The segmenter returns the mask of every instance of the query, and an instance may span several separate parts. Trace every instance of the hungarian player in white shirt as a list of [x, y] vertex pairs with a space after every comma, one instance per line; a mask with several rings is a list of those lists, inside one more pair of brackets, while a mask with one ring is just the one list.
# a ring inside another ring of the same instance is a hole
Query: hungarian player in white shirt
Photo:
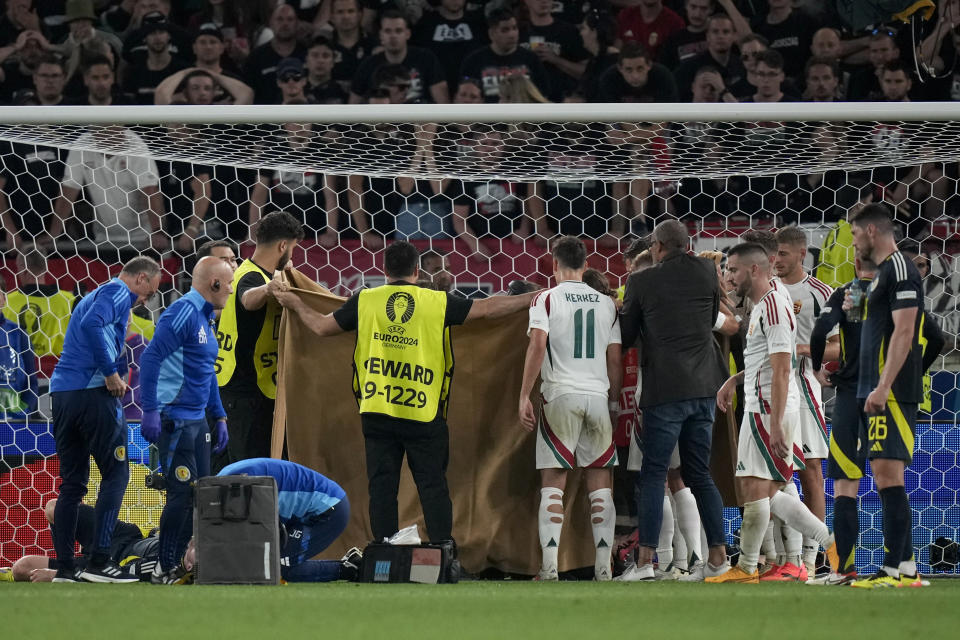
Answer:
[[[529, 344], [525, 361], [519, 405], [520, 422], [527, 431], [537, 430], [536, 463], [541, 472], [542, 485], [538, 521], [542, 558], [538, 580], [558, 580], [558, 549], [564, 516], [563, 497], [568, 469], [584, 468], [596, 554], [595, 577], [600, 582], [612, 578], [611, 556], [615, 524], [611, 469], [617, 464], [616, 448], [612, 439], [611, 412], [617, 412], [622, 375], [619, 322], [615, 302], [581, 282], [586, 265], [586, 247], [578, 238], [567, 236], [557, 241], [552, 250], [557, 286], [539, 293], [533, 300], [529, 313]], [[542, 406], [538, 422], [530, 396], [539, 373], [542, 379], [540, 391]]]
[[772, 515], [824, 545], [833, 568], [838, 564], [833, 536], [822, 521], [818, 520], [796, 496], [779, 490], [792, 479], [794, 462], [793, 445], [799, 425], [799, 393], [793, 372], [796, 344], [796, 326], [790, 302], [770, 286], [770, 262], [766, 251], [759, 244], [740, 244], [729, 250], [727, 262], [728, 280], [736, 286], [738, 295], [748, 297], [754, 304], [749, 323], [744, 354], [744, 370], [726, 381], [717, 394], [718, 408], [729, 411], [738, 384], [744, 384], [744, 415], [738, 443], [737, 477], [744, 507], [741, 529], [741, 551], [739, 563], [721, 575], [704, 579], [709, 583], [760, 583], [757, 568], [761, 545]]
[[[829, 454], [829, 438], [823, 409], [821, 385], [814, 373], [810, 356], [810, 340], [815, 322], [833, 292], [830, 287], [805, 272], [803, 264], [807, 249], [807, 237], [803, 230], [794, 225], [778, 230], [776, 236], [778, 247], [774, 263], [774, 269], [782, 286], [790, 295], [797, 326], [797, 364], [795, 374], [800, 394], [800, 443], [805, 461], [805, 467], [797, 471], [803, 491], [803, 501], [820, 520], [825, 520], [825, 495], [822, 462]], [[804, 570], [813, 579], [818, 548], [814, 541], [805, 537], [803, 541], [803, 564], [800, 576], [786, 575], [785, 579], [802, 579]], [[829, 335], [824, 357], [827, 361], [839, 359], [839, 337], [837, 329], [833, 329]]]

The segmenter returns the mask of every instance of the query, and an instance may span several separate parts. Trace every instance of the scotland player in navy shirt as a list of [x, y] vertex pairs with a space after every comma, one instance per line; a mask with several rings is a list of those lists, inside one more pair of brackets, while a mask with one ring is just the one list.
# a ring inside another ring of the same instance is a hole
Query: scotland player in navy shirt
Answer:
[[310, 559], [328, 547], [346, 529], [350, 516], [350, 506], [345, 492], [338, 484], [319, 473], [301, 465], [288, 461], [266, 458], [253, 458], [232, 463], [220, 471], [219, 476], [233, 475], [272, 476], [277, 482], [279, 519], [286, 532], [286, 541], [281, 541], [281, 574], [284, 580], [291, 582], [326, 582], [341, 579], [356, 579], [360, 555], [359, 549], [351, 549], [341, 561]]
[[166, 487], [166, 503], [160, 520], [159, 561], [152, 577], [154, 583], [173, 584], [182, 576], [174, 575], [192, 534], [193, 488], [196, 478], [210, 475], [210, 433], [206, 417], [208, 410], [215, 421], [216, 452], [222, 451], [227, 442], [226, 414], [221, 402], [215, 369], [218, 347], [214, 323], [215, 311], [223, 308], [232, 292], [232, 271], [229, 264], [209, 255], [198, 262], [192, 274], [193, 288], [168, 308], [161, 316], [154, 335], [141, 360], [140, 384], [143, 413], [141, 433], [150, 443], [158, 443]]
[[[62, 482], [54, 516], [58, 524], [54, 536], [54, 546], [58, 562], [58, 572], [54, 582], [73, 582], [81, 579], [93, 582], [136, 582], [136, 578], [119, 569], [109, 556], [114, 528], [129, 478], [127, 454], [127, 429], [120, 400], [128, 388], [118, 367], [132, 307], [149, 299], [156, 293], [160, 280], [160, 266], [151, 258], [137, 257], [126, 263], [118, 277], [102, 285], [78, 303], [70, 318], [62, 352], [50, 382], [54, 433]], [[79, 504], [86, 494], [91, 454], [103, 476], [95, 509], [96, 522], [94, 542], [88, 563], [82, 572], [77, 573], [73, 562]]]

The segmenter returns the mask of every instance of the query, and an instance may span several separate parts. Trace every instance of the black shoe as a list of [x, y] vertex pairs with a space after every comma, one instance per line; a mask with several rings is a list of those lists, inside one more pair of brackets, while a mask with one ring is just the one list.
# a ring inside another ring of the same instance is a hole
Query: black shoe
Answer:
[[342, 568], [341, 571], [341, 579], [343, 579], [355, 582], [359, 580], [362, 563], [362, 553], [359, 548], [353, 546], [341, 559]]
[[78, 575], [83, 581], [95, 583], [116, 583], [120, 584], [133, 583], [140, 581], [138, 577], [120, 568], [114, 561], [109, 561], [101, 566], [97, 567], [90, 565]]
[[80, 571], [75, 569], [61, 569], [57, 569], [57, 573], [51, 582], [58, 583], [74, 583], [81, 582]]

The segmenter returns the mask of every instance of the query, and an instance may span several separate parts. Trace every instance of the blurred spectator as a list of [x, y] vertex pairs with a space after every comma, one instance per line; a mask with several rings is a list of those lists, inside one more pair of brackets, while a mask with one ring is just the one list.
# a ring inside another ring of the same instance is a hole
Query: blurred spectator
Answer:
[[154, 95], [156, 88], [165, 78], [185, 68], [185, 63], [171, 54], [169, 26], [166, 20], [146, 22], [142, 29], [146, 48], [146, 57], [142, 64], [128, 65], [123, 84], [123, 88], [125, 92], [134, 96], [138, 104], [154, 104]]
[[124, 94], [116, 90], [114, 69], [109, 58], [102, 56], [85, 57], [81, 70], [84, 84], [86, 90], [84, 94], [75, 98], [73, 103], [77, 105], [99, 106], [132, 104], [132, 100]]
[[53, 224], [54, 199], [64, 172], [68, 150], [9, 141], [0, 141], [0, 213], [8, 247], [18, 249], [31, 242], [50, 243], [46, 232]]
[[896, 31], [884, 28], [875, 31], [869, 40], [869, 55], [870, 67], [862, 70], [851, 77], [848, 92], [848, 99], [852, 101], [867, 100], [880, 100], [883, 94], [880, 84], [880, 75], [885, 65], [900, 59], [901, 52], [896, 40]]
[[213, 256], [227, 263], [231, 268], [235, 272], [238, 267], [237, 251], [234, 245], [228, 240], [213, 240], [205, 243], [198, 248], [196, 256], [197, 260], [207, 256]]
[[733, 87], [746, 79], [746, 68], [733, 49], [735, 35], [733, 21], [724, 14], [715, 14], [708, 19], [706, 31], [706, 51], [687, 60], [676, 71], [676, 80], [681, 99], [687, 101], [692, 99], [691, 89], [695, 74], [703, 67], [710, 66], [719, 71], [726, 87]]
[[367, 37], [360, 28], [361, 12], [360, 0], [332, 0], [330, 21], [333, 28], [331, 40], [335, 53], [333, 77], [345, 90], [349, 90], [351, 82], [361, 61], [372, 53], [379, 45], [375, 39]]
[[812, 36], [821, 25], [817, 21], [793, 6], [792, 0], [768, 0], [768, 13], [755, 17], [751, 25], [753, 32], [766, 37], [770, 48], [779, 52], [785, 61], [784, 73], [788, 77], [796, 79], [801, 77], [811, 44]]
[[21, 33], [27, 31], [41, 32], [42, 28], [41, 22], [36, 10], [33, 5], [33, 0], [6, 0], [3, 15], [0, 19], [0, 46], [6, 46], [16, 42]]
[[331, 42], [323, 36], [318, 36], [312, 42], [307, 52], [306, 63], [306, 84], [303, 91], [309, 101], [316, 104], [343, 104], [347, 102], [349, 97], [347, 93], [339, 83], [335, 81], [333, 76], [335, 53]]
[[77, 298], [74, 293], [61, 290], [48, 271], [46, 258], [41, 251], [25, 246], [25, 253], [17, 254], [18, 287], [8, 293], [3, 313], [8, 320], [18, 324], [26, 333], [38, 357], [59, 356], [62, 352], [65, 335], [72, 311]]
[[553, 6], [553, 0], [524, 0], [529, 16], [529, 23], [521, 32], [519, 41], [522, 47], [529, 49], [539, 57], [549, 77], [551, 96], [556, 102], [566, 95], [574, 92], [586, 67], [589, 56], [576, 27], [572, 24], [556, 20], [551, 13]]
[[734, 96], [741, 100], [755, 92], [755, 87], [751, 82], [751, 75], [755, 72], [758, 56], [769, 49], [767, 40], [762, 36], [755, 34], [750, 34], [740, 39], [739, 44], [740, 58], [747, 75], [738, 82], [732, 83], [729, 87]]
[[[163, 218], [164, 229], [170, 237], [175, 239], [173, 245], [179, 255], [186, 256], [194, 252], [196, 239], [220, 235], [213, 227], [216, 226], [212, 203], [215, 187], [212, 180], [213, 167], [180, 161], [158, 160], [157, 165], [160, 190], [163, 196], [164, 209], [167, 213]], [[171, 128], [168, 134], [170, 141], [176, 140], [178, 136], [189, 136], [190, 132]]]
[[69, 58], [75, 49], [94, 37], [100, 38], [109, 44], [114, 56], [119, 57], [123, 50], [123, 42], [113, 33], [104, 29], [94, 28], [98, 20], [93, 10], [94, 4], [93, 0], [66, 0], [65, 20], [69, 27], [69, 33], [58, 46], [60, 53]]
[[192, 50], [195, 60], [195, 67], [218, 73], [224, 73], [223, 59], [225, 47], [222, 31], [214, 23], [204, 23], [195, 35], [192, 46]]
[[41, 33], [31, 30], [20, 33], [13, 44], [3, 47], [0, 51], [0, 103], [10, 104], [15, 94], [20, 91], [32, 90], [34, 85], [34, 71], [40, 62], [51, 49], [50, 45]]
[[621, 49], [616, 67], [608, 69], [600, 78], [598, 96], [600, 102], [620, 103], [625, 102], [677, 102], [677, 90], [673, 76], [668, 69], [657, 63], [653, 63], [649, 54], [642, 46], [634, 42], [627, 42]]
[[679, 65], [708, 50], [706, 40], [708, 21], [713, 9], [713, 0], [685, 0], [684, 5], [686, 20], [686, 27], [672, 35], [664, 44], [659, 54], [658, 61], [670, 69], [677, 69]]
[[[29, 337], [16, 323], [8, 320], [4, 308], [4, 314], [0, 316], [0, 408], [4, 421], [25, 419], [37, 409], [38, 391], [36, 357], [32, 349]], [[6, 307], [5, 285], [0, 292], [0, 306]]]
[[694, 103], [737, 102], [736, 98], [729, 91], [719, 70], [712, 66], [703, 66], [696, 72], [690, 89], [692, 101]]
[[663, 6], [662, 0], [640, 0], [636, 6], [630, 6], [621, 10], [617, 19], [619, 41], [624, 43], [629, 41], [638, 43], [648, 51], [651, 61], [657, 58], [660, 49], [672, 36], [685, 28], [684, 20], [674, 11]]
[[370, 84], [374, 91], [386, 91], [389, 98], [389, 104], [403, 104], [407, 103], [411, 83], [409, 70], [402, 65], [386, 64], [376, 69]]
[[445, 72], [445, 76], [449, 87], [454, 88], [457, 83], [460, 65], [467, 54], [486, 43], [487, 37], [483, 16], [478, 13], [469, 13], [465, 12], [466, 0], [440, 0], [435, 11], [425, 14], [415, 27], [412, 40], [414, 44], [431, 50], [440, 60]]
[[[532, 226], [530, 218], [524, 214], [524, 202], [534, 194], [534, 185], [517, 183], [497, 179], [489, 181], [478, 181], [444, 180], [443, 194], [453, 202], [452, 224], [456, 238], [468, 247], [467, 255], [488, 257], [492, 255], [491, 251], [479, 241], [483, 238], [511, 238], [518, 243], [531, 234]], [[472, 152], [480, 165], [492, 169], [500, 162], [507, 153], [502, 132], [488, 128], [481, 128], [471, 135], [474, 141]]]
[[[158, 170], [143, 139], [133, 131], [120, 125], [94, 126], [76, 140], [76, 147], [69, 151], [60, 196], [55, 203], [56, 216], [51, 227], [51, 235], [56, 239], [62, 231], [64, 223], [73, 215], [73, 205], [83, 189], [87, 201], [92, 205], [94, 214], [93, 235], [95, 243], [123, 250], [141, 250], [151, 246], [159, 251], [169, 247], [169, 237], [162, 231], [163, 200], [158, 187]], [[133, 153], [115, 155], [89, 150], [98, 146], [129, 150]]]
[[550, 101], [542, 94], [534, 83], [529, 78], [522, 75], [516, 74], [501, 79], [500, 84], [500, 103], [511, 103], [515, 104], [536, 103], [549, 103]]
[[757, 89], [754, 94], [745, 98], [742, 102], [787, 102], [798, 101], [797, 97], [785, 95], [782, 89], [785, 80], [784, 63], [782, 55], [774, 48], [761, 53], [757, 58], [755, 71], [751, 75], [751, 81]]
[[495, 103], [499, 101], [499, 86], [502, 79], [510, 75], [519, 74], [530, 78], [543, 95], [551, 95], [549, 78], [540, 60], [535, 54], [519, 47], [519, 32], [515, 15], [508, 10], [499, 9], [491, 12], [488, 18], [488, 34], [491, 44], [476, 50], [464, 59], [460, 73], [462, 77], [477, 78], [481, 81], [486, 102]]
[[456, 86], [456, 90], [453, 97], [454, 104], [477, 104], [484, 103], [483, 89], [479, 80], [474, 78], [463, 78]]
[[280, 93], [279, 104], [307, 103], [307, 97], [304, 92], [307, 81], [303, 63], [299, 58], [285, 58], [278, 63], [276, 73], [276, 80]]
[[64, 92], [66, 81], [66, 71], [62, 56], [51, 53], [45, 53], [41, 58], [34, 71], [33, 77], [34, 87], [33, 91], [22, 90], [14, 96], [14, 104], [26, 106], [53, 106], [63, 104], [65, 99]]
[[809, 76], [811, 60], [817, 59], [823, 62], [828, 62], [835, 66], [835, 75], [837, 79], [836, 100], [845, 100], [851, 76], [851, 70], [843, 61], [842, 57], [844, 49], [839, 30], [829, 27], [823, 27], [814, 33], [811, 44], [812, 59], [808, 60], [805, 69], [805, 74]]
[[143, 64], [147, 54], [146, 36], [149, 32], [153, 23], [165, 23], [170, 36], [169, 50], [174, 57], [187, 58], [191, 47], [192, 38], [186, 30], [169, 20], [170, 4], [168, 0], [139, 0], [137, 4], [138, 11], [131, 22], [131, 28], [127, 30], [123, 45], [123, 57], [129, 64]]
[[616, 64], [619, 51], [613, 45], [615, 37], [615, 22], [613, 18], [608, 12], [592, 8], [584, 17], [579, 30], [584, 47], [590, 56], [580, 82], [579, 92], [584, 98], [586, 102], [597, 102], [597, 95], [599, 79], [603, 72]]
[[832, 102], [838, 100], [839, 74], [839, 66], [829, 58], [820, 58], [814, 57], [809, 60], [806, 66], [805, 79], [805, 99], [815, 102]]
[[353, 78], [351, 88], [350, 103], [360, 104], [369, 91], [376, 88], [372, 83], [372, 79], [378, 68], [386, 64], [401, 64], [409, 70], [410, 85], [407, 97], [407, 102], [430, 102], [441, 104], [449, 102], [449, 91], [446, 81], [446, 77], [438, 59], [430, 50], [407, 46], [411, 35], [408, 19], [397, 10], [389, 9], [382, 13], [379, 19], [379, 35], [383, 51], [367, 57], [362, 61]]
[[[302, 223], [308, 239], [321, 239], [325, 246], [331, 246], [338, 240], [339, 212], [336, 194], [327, 185], [326, 177], [322, 173], [290, 171], [281, 169], [259, 169], [257, 180], [251, 191], [248, 215], [248, 223], [252, 231], [263, 216], [274, 211], [286, 211]], [[279, 147], [294, 155], [307, 158], [319, 153], [315, 132], [310, 124], [285, 123], [275, 137], [268, 144], [272, 147]]]
[[154, 95], [155, 103], [159, 105], [170, 104], [175, 101], [182, 101], [186, 104], [197, 105], [224, 104], [251, 104], [253, 100], [253, 90], [242, 82], [227, 75], [193, 67], [188, 67], [170, 76], [157, 86]]
[[65, 88], [65, 95], [73, 99], [87, 92], [83, 76], [83, 68], [89, 60], [96, 58], [103, 58], [107, 60], [111, 68], [116, 72], [120, 59], [107, 42], [97, 35], [85, 41], [73, 50], [66, 63], [67, 71], [67, 84]]
[[542, 129], [536, 147], [543, 150], [540, 157], [542, 175], [556, 176], [556, 179], [538, 181], [528, 203], [529, 216], [533, 219], [538, 236], [570, 235], [595, 238], [604, 246], [616, 246], [616, 241], [609, 227], [614, 210], [607, 183], [589, 177], [600, 169], [604, 157], [608, 157], [611, 150], [605, 143], [603, 129], [579, 123], [570, 123], [560, 131]]
[[910, 102], [909, 93], [912, 87], [912, 79], [905, 65], [899, 61], [893, 61], [885, 64], [880, 71], [880, 83], [883, 102]]
[[259, 14], [264, 13], [265, 3], [259, 2], [239, 2], [235, 0], [206, 0], [204, 8], [190, 16], [186, 25], [188, 32], [196, 34], [212, 27], [222, 34], [221, 39], [231, 62], [236, 65], [241, 65], [250, 53], [252, 38], [256, 37], [259, 26], [267, 20], [259, 21]]
[[270, 26], [274, 35], [271, 41], [254, 49], [247, 59], [244, 74], [245, 81], [253, 88], [256, 104], [277, 104], [280, 98], [280, 90], [276, 81], [277, 64], [284, 58], [293, 57], [302, 60], [306, 57], [306, 48], [297, 41], [297, 17], [292, 7], [287, 4], [280, 4], [271, 15]]

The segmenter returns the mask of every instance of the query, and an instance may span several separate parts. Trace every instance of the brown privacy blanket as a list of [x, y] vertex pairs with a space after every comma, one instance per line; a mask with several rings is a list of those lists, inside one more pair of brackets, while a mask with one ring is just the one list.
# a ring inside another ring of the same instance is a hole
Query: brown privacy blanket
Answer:
[[[526, 344], [527, 311], [496, 320], [478, 320], [452, 330], [455, 366], [448, 419], [450, 435], [450, 459], [447, 477], [453, 504], [454, 529], [464, 569], [475, 573], [491, 567], [511, 573], [534, 574], [539, 568], [540, 553], [537, 528], [539, 477], [535, 468], [534, 435], [520, 428], [517, 409]], [[364, 447], [358, 411], [352, 390], [352, 366], [355, 332], [324, 338], [317, 337], [294, 314], [284, 313], [279, 340], [278, 390], [273, 432], [273, 456], [280, 457], [285, 435], [290, 459], [327, 475], [345, 489], [352, 506], [351, 521], [343, 535], [322, 555], [332, 558], [371, 539]], [[579, 472], [571, 472], [565, 494], [566, 513], [560, 550], [560, 570], [594, 565], [594, 554], [586, 494]], [[340, 306], [344, 299], [334, 296], [296, 270], [290, 274], [291, 283], [311, 307], [326, 314]], [[399, 492], [400, 528], [417, 522], [422, 537], [427, 538], [415, 486], [405, 465]]]

